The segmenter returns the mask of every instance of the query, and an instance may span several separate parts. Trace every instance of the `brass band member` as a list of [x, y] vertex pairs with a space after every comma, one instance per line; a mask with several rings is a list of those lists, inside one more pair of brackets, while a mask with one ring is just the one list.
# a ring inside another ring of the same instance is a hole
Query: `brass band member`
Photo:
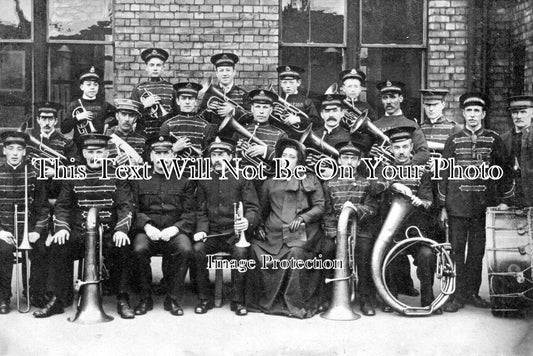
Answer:
[[[245, 109], [249, 111], [250, 103], [248, 93], [241, 88], [235, 85], [234, 81], [237, 73], [236, 66], [239, 60], [238, 56], [232, 53], [221, 53], [211, 56], [211, 62], [215, 68], [215, 73], [219, 83], [213, 86], [224, 94], [228, 98]], [[218, 127], [225, 117], [232, 115], [238, 121], [242, 123], [246, 120], [250, 119], [245, 113], [226, 101], [220, 105], [216, 111], [216, 113], [208, 112], [204, 114], [206, 120], [217, 127]], [[200, 106], [201, 112], [204, 112], [210, 97], [214, 95], [212, 88], [209, 88], [205, 94]]]
[[[298, 318], [309, 318], [318, 311], [318, 287], [320, 283], [320, 271], [309, 266], [305, 268], [280, 268], [279, 263], [303, 263], [317, 257], [323, 235], [320, 224], [324, 208], [324, 195], [320, 182], [316, 176], [308, 173], [304, 179], [291, 178], [280, 180], [270, 178], [263, 184], [260, 197], [264, 226], [264, 234], [253, 240], [251, 248], [254, 258], [257, 262], [257, 268], [249, 270], [250, 290], [248, 304], [252, 310], [270, 314], [291, 316]], [[305, 165], [305, 155], [304, 148], [297, 140], [283, 139], [276, 145], [276, 156], [288, 161], [288, 169], [294, 173], [296, 165]]]
[[64, 307], [72, 303], [68, 298], [68, 292], [72, 283], [73, 264], [72, 260], [77, 259], [84, 248], [84, 239], [86, 215], [90, 208], [95, 207], [100, 208], [99, 213], [100, 223], [103, 228], [103, 245], [106, 254], [116, 254], [117, 258], [120, 278], [117, 297], [117, 307], [119, 315], [123, 318], [134, 318], [134, 311], [129, 307], [128, 294], [128, 280], [131, 258], [129, 232], [132, 222], [133, 209], [132, 204], [133, 197], [129, 182], [117, 179], [112, 168], [108, 166], [109, 179], [101, 179], [103, 163], [102, 159], [107, 158], [109, 153], [107, 148], [109, 137], [101, 134], [91, 134], [80, 137], [83, 158], [86, 162], [86, 179], [65, 180], [56, 203], [54, 220], [55, 232], [51, 240], [50, 251], [50, 267], [47, 285], [47, 292], [51, 296], [44, 308], [34, 313], [34, 317], [41, 318], [47, 317], [64, 312]]
[[421, 89], [422, 99], [425, 117], [421, 125], [421, 129], [425, 136], [426, 140], [432, 142], [444, 145], [444, 144], [449, 136], [462, 130], [462, 125], [456, 123], [456, 122], [445, 117], [443, 112], [445, 107], [445, 98], [449, 91], [445, 89]]
[[[411, 225], [415, 225], [427, 235], [427, 216], [429, 207], [433, 204], [433, 197], [430, 172], [426, 170], [420, 178], [414, 177], [403, 177], [391, 182], [391, 190], [399, 192], [411, 197], [411, 203], [416, 209], [401, 226], [396, 240], [405, 239], [404, 230]], [[412, 255], [417, 269], [417, 275], [420, 281], [421, 307], [430, 306], [434, 299], [433, 283], [436, 261], [436, 257], [429, 246], [423, 245], [410, 248], [404, 252]], [[414, 122], [410, 126], [396, 127], [386, 132], [391, 142], [391, 149], [395, 159], [393, 165], [399, 167], [412, 165], [413, 147], [412, 135], [417, 128]], [[393, 295], [397, 297], [400, 285], [404, 281], [398, 281], [398, 271], [400, 273], [399, 277], [403, 278], [397, 267], [398, 260], [396, 258], [391, 264], [387, 272], [388, 285]], [[385, 304], [381, 307], [384, 312], [392, 312], [392, 308]], [[438, 309], [434, 314], [442, 314], [442, 310]]]
[[164, 121], [169, 118], [172, 112], [176, 96], [172, 84], [162, 78], [165, 68], [165, 64], [169, 57], [169, 53], [163, 49], [159, 48], [149, 48], [142, 51], [140, 55], [145, 64], [145, 70], [150, 80], [144, 81], [136, 85], [131, 94], [131, 99], [141, 102], [144, 108], [144, 112], [141, 118], [137, 124], [136, 131], [147, 137], [151, 136], [158, 133], [161, 125]]
[[[0, 194], [0, 314], [6, 314], [10, 312], [10, 304], [13, 269], [13, 253], [15, 249], [14, 243], [19, 245], [23, 237], [25, 206], [25, 176], [26, 164], [25, 159], [27, 140], [27, 135], [21, 132], [9, 131], [4, 133], [0, 136], [3, 143], [3, 153], [6, 158], [6, 163], [0, 165], [0, 183], [2, 187]], [[33, 246], [42, 243], [44, 239], [40, 239], [41, 234], [45, 233], [48, 225], [48, 216], [49, 212], [46, 191], [41, 182], [37, 180], [36, 173], [29, 164], [27, 168], [28, 180], [28, 195], [27, 199], [28, 207], [29, 239]], [[18, 204], [18, 227], [14, 226], [14, 204]], [[14, 242], [15, 228], [17, 228], [19, 241]]]
[[[373, 221], [368, 219], [376, 214], [380, 200], [377, 196], [386, 189], [386, 184], [381, 183], [367, 179], [359, 173], [358, 168], [361, 162], [360, 160], [366, 148], [360, 144], [349, 141], [339, 143], [336, 147], [339, 152], [338, 164], [340, 168], [347, 167], [354, 173], [353, 179], [339, 179], [338, 176], [324, 182], [323, 186], [326, 204], [325, 203], [324, 223], [326, 238], [323, 242], [323, 255], [327, 258], [334, 258], [336, 249], [335, 244], [337, 233], [338, 218], [345, 204], [352, 204], [357, 212], [357, 224], [355, 256], [355, 261], [357, 265], [359, 298], [360, 307], [363, 314], [369, 316], [375, 315], [376, 293], [372, 279], [370, 261], [375, 238], [370, 227]], [[327, 310], [327, 306], [323, 305], [321, 309]]]
[[188, 150], [201, 154], [205, 148], [207, 140], [214, 135], [214, 127], [205, 120], [201, 115], [197, 114], [197, 102], [198, 94], [202, 87], [201, 85], [191, 82], [184, 82], [173, 85], [177, 96], [177, 106], [179, 106], [179, 114], [169, 119], [162, 124], [160, 131], [160, 135], [171, 135], [177, 138], [173, 148], [175, 153], [179, 155]]
[[327, 94], [319, 97], [320, 105], [320, 114], [323, 121], [323, 126], [314, 130], [314, 133], [318, 136], [325, 142], [333, 146], [334, 146], [341, 142], [346, 142], [351, 140], [350, 133], [345, 128], [340, 125], [341, 120], [344, 115], [342, 101], [346, 96], [339, 94]]
[[[374, 122], [375, 126], [384, 131], [388, 130], [395, 127], [406, 126], [411, 126], [414, 121], [409, 119], [404, 116], [401, 108], [401, 104], [404, 99], [403, 93], [405, 89], [405, 83], [394, 81], [385, 81], [377, 84], [376, 87], [380, 91], [381, 101], [385, 110], [385, 115]], [[422, 165], [428, 161], [429, 155], [427, 143], [423, 133], [419, 126], [415, 123], [417, 128], [413, 134], [412, 137], [414, 147], [413, 156], [413, 164]]]
[[150, 265], [150, 257], [158, 252], [162, 253], [167, 262], [167, 269], [165, 277], [169, 285], [168, 293], [164, 302], [164, 309], [176, 316], [184, 315], [181, 305], [183, 301], [184, 285], [188, 263], [193, 253], [189, 236], [193, 233], [195, 218], [194, 187], [188, 179], [166, 179], [164, 175], [161, 161], [169, 162], [175, 155], [172, 149], [175, 138], [168, 136], [156, 136], [148, 139], [147, 144], [153, 168], [150, 179], [137, 181], [136, 200], [137, 211], [135, 228], [136, 232], [133, 248], [139, 271], [140, 302], [135, 308], [135, 315], [142, 315], [153, 309], [153, 300], [151, 294], [151, 285], [152, 277]]
[[[253, 231], [259, 224], [260, 215], [258, 197], [252, 181], [242, 179], [238, 180], [230, 174], [226, 180], [220, 178], [225, 160], [229, 162], [233, 157], [235, 141], [225, 138], [214, 137], [208, 148], [208, 152], [213, 169], [211, 181], [198, 181], [197, 192], [197, 221], [194, 246], [196, 265], [198, 275], [199, 303], [194, 311], [199, 314], [206, 313], [213, 305], [212, 298], [209, 292], [209, 286], [207, 265], [208, 265], [207, 255], [221, 251], [231, 253], [232, 258], [238, 261], [248, 258], [249, 252], [247, 247], [239, 247], [234, 244], [237, 242], [236, 235], [242, 231], [247, 232]], [[233, 290], [231, 308], [237, 315], [242, 316], [247, 314], [244, 297], [245, 279], [245, 272], [236, 269], [232, 278]], [[235, 220], [234, 211], [234, 203], [243, 202], [244, 214], [240, 219]], [[205, 237], [209, 235], [219, 235], [228, 234], [215, 237]]]
[[530, 127], [533, 116], [533, 96], [516, 96], [508, 99], [509, 107], [514, 126], [511, 130], [505, 133], [501, 136], [504, 143], [510, 156], [510, 158], [513, 169], [515, 184], [515, 189], [514, 206], [519, 208], [533, 206], [533, 178], [532, 174], [533, 170], [532, 166], [533, 162], [533, 132]]
[[303, 129], [312, 124], [314, 129], [318, 128], [322, 126], [322, 122], [312, 100], [299, 91], [302, 82], [301, 75], [306, 71], [302, 68], [290, 65], [292, 66], [281, 66], [276, 69], [279, 74], [280, 85], [282, 92], [282, 96], [287, 102], [303, 112], [309, 117], [307, 118], [301, 115], [287, 114], [284, 121], [285, 125], [290, 126], [298, 125], [299, 129]]
[[499, 165], [503, 170], [503, 176], [500, 180], [484, 179], [449, 179], [450, 170], [443, 172], [442, 179], [439, 183], [439, 202], [442, 209], [441, 214], [441, 223], [448, 222], [450, 240], [455, 259], [457, 275], [457, 281], [454, 298], [446, 303], [443, 308], [446, 312], [455, 312], [467, 303], [480, 308], [487, 308], [491, 305], [478, 295], [481, 283], [482, 263], [485, 247], [485, 211], [487, 206], [497, 206], [501, 209], [507, 208], [506, 204], [512, 197], [513, 191], [511, 167], [504, 143], [496, 132], [484, 128], [483, 123], [489, 103], [488, 98], [482, 93], [467, 93], [459, 97], [466, 125], [462, 131], [449, 137], [445, 145], [443, 155], [444, 159], [455, 158], [455, 164], [464, 168], [470, 166], [479, 167], [484, 163], [490, 165]]
[[80, 152], [80, 146], [78, 140], [81, 135], [93, 133], [103, 133], [106, 120], [113, 117], [115, 113], [115, 108], [103, 99], [98, 97], [100, 85], [103, 79], [103, 72], [93, 66], [89, 68], [81, 70], [78, 75], [82, 97], [71, 102], [67, 107], [66, 116], [61, 123], [61, 132], [64, 134], [74, 130], [73, 139], [78, 145], [78, 149]]
[[355, 107], [361, 111], [368, 110], [368, 116], [372, 122], [377, 120], [377, 115], [373, 107], [369, 103], [365, 102], [360, 99], [361, 93], [366, 81], [366, 77], [365, 73], [359, 70], [353, 68], [342, 71], [339, 75], [339, 79], [341, 83], [341, 88], [350, 104]]

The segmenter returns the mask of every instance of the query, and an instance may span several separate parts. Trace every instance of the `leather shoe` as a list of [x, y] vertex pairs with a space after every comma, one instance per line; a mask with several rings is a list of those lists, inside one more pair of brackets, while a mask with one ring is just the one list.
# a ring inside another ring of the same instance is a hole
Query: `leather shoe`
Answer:
[[460, 305], [455, 302], [455, 300], [451, 300], [453, 301], [448, 301], [443, 305], [442, 310], [445, 312], [454, 313], [458, 311], [461, 307]]
[[490, 306], [491, 306], [489, 302], [483, 299], [478, 295], [472, 295], [465, 299], [465, 303], [472, 305], [475, 307], [480, 308], [490, 308]]
[[8, 299], [4, 300], [1, 300], [0, 303], [0, 314], [7, 314], [11, 311], [10, 306], [10, 300]]
[[373, 316], [376, 314], [373, 306], [370, 302], [366, 301], [364, 301], [363, 303], [362, 301], [360, 308], [363, 315], [368, 316]]
[[398, 292], [399, 294], [403, 294], [407, 296], [416, 297], [420, 295], [420, 292], [415, 288], [411, 286], [410, 286], [403, 290], [399, 290]]
[[134, 311], [135, 315], [145, 315], [148, 311], [153, 310], [153, 300], [151, 297], [147, 297], [142, 299], [141, 300], [136, 306]]
[[383, 304], [381, 308], [382, 311], [386, 313], [392, 313], [394, 311], [392, 307], [386, 304]]
[[34, 317], [39, 318], [44, 318], [49, 317], [53, 315], [60, 314], [64, 313], [64, 308], [62, 303], [55, 295], [50, 298], [50, 299], [46, 305], [40, 310], [33, 313]]
[[165, 297], [163, 305], [165, 311], [170, 311], [172, 307], [172, 298], [167, 296], [168, 297]]
[[44, 295], [40, 294], [35, 294], [30, 296], [30, 303], [31, 305], [40, 309], [45, 307], [46, 303], [46, 299]]
[[121, 318], [126, 319], [132, 319], [135, 317], [135, 313], [133, 309], [130, 307], [128, 299], [124, 298], [123, 300], [122, 298], [117, 300], [117, 311]]
[[317, 310], [319, 312], [317, 313], [322, 313], [327, 311], [329, 307], [329, 302], [325, 301], [325, 302], [320, 303]]
[[230, 307], [231, 311], [234, 311], [236, 315], [240, 316], [244, 316], [248, 314], [247, 308], [241, 303], [239, 302], [231, 302], [231, 306]]
[[435, 315], [442, 315], [443, 313], [442, 308], [438, 308], [438, 309], [433, 310], [432, 314]]
[[213, 303], [212, 303], [207, 299], [200, 299], [200, 301], [195, 308], [195, 313], [198, 314], [203, 314], [207, 313], [208, 310], [213, 308]]
[[185, 313], [184, 312], [182, 308], [178, 302], [174, 300], [169, 298], [170, 300], [170, 313], [175, 316], [181, 316]]

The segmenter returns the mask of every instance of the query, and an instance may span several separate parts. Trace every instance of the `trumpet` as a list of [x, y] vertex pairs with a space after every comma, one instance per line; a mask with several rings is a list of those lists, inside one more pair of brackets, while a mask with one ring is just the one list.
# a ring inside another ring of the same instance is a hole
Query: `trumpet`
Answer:
[[[244, 231], [237, 232], [236, 230], [235, 234], [239, 239], [235, 246], [244, 248], [250, 246], [250, 243], [246, 240], [245, 233]], [[241, 200], [238, 204], [238, 209], [237, 207], [237, 203], [234, 203], [234, 217], [235, 221], [239, 220], [243, 218], [243, 205]]]
[[[87, 119], [80, 122], [78, 122], [77, 127], [79, 134], [82, 135], [94, 132], [96, 132], [96, 129], [93, 124], [91, 120]], [[80, 113], [87, 112], [87, 111], [83, 105], [81, 99], [78, 99], [79, 105], [72, 112], [72, 117], [75, 118]]]
[[[16, 270], [16, 286], [15, 291], [17, 310], [21, 313], [25, 313], [29, 312], [31, 308], [30, 297], [30, 276], [29, 278], [30, 270], [29, 252], [32, 248], [29, 241], [28, 220], [29, 209], [28, 208], [28, 177], [27, 166], [25, 166], [24, 187], [25, 185], [24, 196], [24, 204], [25, 208], [24, 213], [24, 224], [22, 240], [19, 246], [18, 241], [18, 205], [14, 204], [14, 238]], [[19, 284], [19, 279], [24, 277], [24, 266], [26, 270], [26, 278], [22, 281], [23, 287], [26, 291], [26, 296], [27, 304], [25, 308], [21, 307], [21, 301], [22, 293]], [[18, 266], [21, 253], [25, 261], [25, 265], [21, 266], [22, 272], [20, 274]]]
[[[153, 106], [146, 108], [150, 117], [154, 119], [158, 119], [167, 116], [169, 112], [165, 110], [164, 106], [158, 101]], [[140, 98], [143, 99], [148, 99], [146, 98], [151, 97], [155, 96], [154, 94], [145, 88], [142, 89], [144, 89], [144, 93], [142, 94]]]

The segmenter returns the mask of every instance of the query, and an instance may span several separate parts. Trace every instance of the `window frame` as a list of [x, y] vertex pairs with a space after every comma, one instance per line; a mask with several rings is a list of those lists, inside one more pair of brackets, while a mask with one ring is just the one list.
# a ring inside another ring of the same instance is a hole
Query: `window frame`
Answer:
[[[26, 43], [33, 44], [35, 39], [35, 20], [34, 7], [35, 3], [34, 0], [30, 0], [31, 12], [32, 17], [31, 24], [31, 35], [29, 39], [1, 39], [0, 37], [0, 44], [5, 43]], [[33, 48], [32, 50], [32, 55], [33, 53]]]

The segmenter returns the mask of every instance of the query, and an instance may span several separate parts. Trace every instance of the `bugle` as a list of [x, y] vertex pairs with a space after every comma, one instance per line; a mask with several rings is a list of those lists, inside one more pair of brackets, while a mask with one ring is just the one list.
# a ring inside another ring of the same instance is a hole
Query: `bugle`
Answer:
[[[147, 111], [149, 116], [154, 119], [158, 119], [164, 117], [168, 115], [168, 111], [166, 111], [163, 105], [158, 101], [155, 104], [150, 107], [146, 108]], [[142, 89], [144, 89], [144, 93], [142, 94], [140, 98], [143, 99], [148, 99], [146, 98], [151, 97], [155, 96], [154, 94], [145, 88]]]
[[[250, 243], [246, 240], [245, 233], [244, 231], [237, 232], [236, 230], [235, 234], [239, 239], [235, 246], [243, 248], [249, 247]], [[242, 219], [244, 215], [242, 201], [240, 201], [237, 208], [237, 203], [234, 203], [234, 215], [235, 221]]]
[[[76, 314], [73, 318], [69, 318], [69, 321], [84, 324], [91, 324], [111, 321], [113, 318], [105, 313], [102, 306], [102, 298], [99, 286], [102, 281], [103, 266], [102, 255], [102, 230], [98, 223], [98, 208], [91, 208], [88, 213], [86, 221], [87, 230], [85, 242], [85, 252], [83, 266], [83, 281], [77, 281], [77, 286], [80, 287], [79, 297]], [[97, 244], [99, 249], [98, 258], [97, 255]]]
[[[352, 205], [345, 205], [342, 210], [339, 217], [337, 230], [336, 251], [336, 261], [342, 261], [342, 269], [335, 269], [335, 273], [334, 278], [330, 279], [326, 278], [325, 283], [329, 283], [334, 282], [332, 296], [330, 305], [327, 311], [321, 314], [321, 317], [332, 320], [358, 320], [361, 316], [353, 311], [350, 304], [352, 288], [350, 287], [355, 279], [355, 268], [354, 253], [353, 249], [355, 244], [357, 224], [357, 220], [356, 211]], [[348, 237], [348, 228], [351, 220], [351, 233]]]

